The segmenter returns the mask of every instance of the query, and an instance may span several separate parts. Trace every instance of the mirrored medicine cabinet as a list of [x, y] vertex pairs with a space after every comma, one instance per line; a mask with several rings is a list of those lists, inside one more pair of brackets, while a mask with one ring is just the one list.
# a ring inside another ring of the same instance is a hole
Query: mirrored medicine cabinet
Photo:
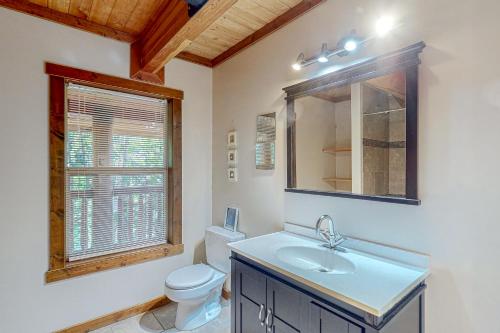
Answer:
[[287, 107], [287, 192], [293, 192], [419, 205], [417, 172], [418, 114], [418, 77], [419, 55], [426, 45], [421, 42], [400, 50], [366, 60], [331, 73], [285, 88]]

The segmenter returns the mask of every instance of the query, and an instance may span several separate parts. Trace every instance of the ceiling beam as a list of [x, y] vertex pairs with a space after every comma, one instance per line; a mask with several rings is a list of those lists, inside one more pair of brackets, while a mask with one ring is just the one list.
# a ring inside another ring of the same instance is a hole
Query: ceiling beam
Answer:
[[208, 67], [213, 67], [211, 60], [202, 56], [201, 56], [188, 52], [183, 51], [178, 54], [177, 54], [176, 58], [191, 62], [193, 63], [202, 65]]
[[129, 43], [135, 41], [137, 37], [128, 33], [121, 31], [99, 24], [68, 14], [64, 13], [23, 0], [0, 0], [0, 6], [11, 9], [44, 19], [63, 24], [82, 30], [100, 35]]
[[304, 0], [286, 12], [264, 26], [260, 29], [253, 33], [211, 60], [212, 66], [216, 66], [227, 60], [248, 47], [294, 20], [300, 16], [326, 0]]
[[131, 77], [135, 77], [142, 72], [153, 73], [158, 71], [170, 60], [176, 56], [181, 52], [195, 39], [230, 8], [238, 0], [208, 0], [205, 4], [193, 17], [189, 18], [187, 2], [183, 0], [170, 0], [169, 4], [165, 7], [155, 23], [151, 25], [131, 47]]

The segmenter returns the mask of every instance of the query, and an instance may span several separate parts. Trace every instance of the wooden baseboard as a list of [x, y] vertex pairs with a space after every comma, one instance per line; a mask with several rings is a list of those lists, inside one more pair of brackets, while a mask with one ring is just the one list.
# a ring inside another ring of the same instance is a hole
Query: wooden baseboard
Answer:
[[227, 300], [230, 300], [231, 298], [231, 292], [223, 288], [222, 291], [222, 297]]
[[[72, 326], [61, 330], [56, 331], [53, 333], [85, 333], [117, 322], [128, 318], [154, 309], [160, 307], [169, 303], [171, 301], [165, 296], [161, 296], [147, 302], [140, 304], [121, 310]], [[222, 297], [227, 300], [231, 300], [231, 292], [223, 288], [222, 291]]]
[[53, 333], [82, 333], [91, 331], [114, 323], [125, 319], [151, 310], [167, 304], [171, 301], [165, 296], [161, 296], [147, 302], [140, 304], [121, 310], [102, 316], [98, 318], [81, 323], [55, 332]]

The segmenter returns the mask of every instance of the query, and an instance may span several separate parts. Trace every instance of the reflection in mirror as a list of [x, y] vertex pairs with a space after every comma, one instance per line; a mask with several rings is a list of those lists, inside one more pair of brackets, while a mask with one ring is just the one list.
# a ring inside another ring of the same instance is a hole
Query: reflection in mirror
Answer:
[[275, 166], [275, 151], [276, 129], [276, 115], [277, 114], [273, 113], [266, 114], [257, 116], [256, 150], [256, 169], [265, 170], [273, 170]]
[[405, 197], [406, 191], [406, 80], [404, 71], [397, 71], [390, 74], [343, 86], [317, 90], [294, 100], [295, 122], [295, 146], [296, 188], [330, 192], [346, 192], [366, 195], [400, 197]]
[[362, 194], [405, 197], [406, 148], [405, 81], [404, 72], [397, 72], [390, 75], [372, 79], [362, 83], [363, 141], [363, 168], [362, 172], [363, 176], [362, 189]]

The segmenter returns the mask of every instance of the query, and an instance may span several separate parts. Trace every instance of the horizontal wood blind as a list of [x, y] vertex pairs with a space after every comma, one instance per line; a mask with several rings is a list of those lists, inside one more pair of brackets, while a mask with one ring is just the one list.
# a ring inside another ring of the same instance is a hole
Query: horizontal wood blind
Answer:
[[101, 89], [72, 83], [67, 83], [66, 87], [65, 166], [65, 177], [66, 187], [65, 198], [66, 210], [65, 235], [66, 259], [70, 261], [166, 243], [167, 237], [167, 139], [167, 100]]

